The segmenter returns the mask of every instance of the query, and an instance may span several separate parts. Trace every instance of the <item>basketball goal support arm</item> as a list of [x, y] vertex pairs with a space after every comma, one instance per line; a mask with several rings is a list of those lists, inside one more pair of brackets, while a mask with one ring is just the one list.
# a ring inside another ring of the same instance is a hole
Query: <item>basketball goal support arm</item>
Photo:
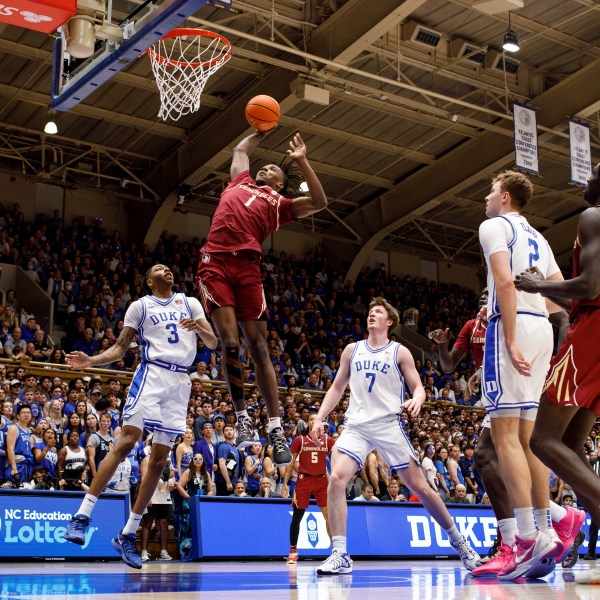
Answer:
[[73, 75], [65, 85], [61, 85], [63, 77], [63, 40], [60, 36], [55, 40], [53, 77], [52, 81], [51, 106], [54, 110], [67, 111], [86, 98], [118, 72], [126, 67], [166, 34], [200, 9], [209, 0], [166, 0], [157, 9], [139, 20], [131, 37], [121, 42], [118, 48], [112, 51], [105, 49], [90, 60], [89, 64]]

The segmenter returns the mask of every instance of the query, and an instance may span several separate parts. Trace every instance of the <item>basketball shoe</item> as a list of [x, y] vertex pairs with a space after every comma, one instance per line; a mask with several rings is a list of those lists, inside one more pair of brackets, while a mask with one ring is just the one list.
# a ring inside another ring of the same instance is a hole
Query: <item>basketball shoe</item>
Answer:
[[557, 559], [557, 563], [563, 561], [574, 545], [578, 534], [585, 521], [586, 516], [585, 512], [571, 507], [565, 507], [567, 511], [566, 516], [560, 521], [552, 525], [563, 545], [563, 551]]
[[546, 559], [555, 557], [557, 550], [557, 545], [544, 533], [538, 530], [534, 539], [523, 539], [517, 535], [514, 553], [511, 558], [499, 572], [497, 577], [501, 580], [510, 580], [522, 577], [536, 565]]
[[513, 552], [512, 548], [505, 544], [501, 544], [498, 548], [496, 554], [488, 561], [472, 570], [472, 575], [475, 577], [496, 577], [498, 574], [512, 558]]
[[347, 574], [352, 572], [352, 567], [348, 553], [342, 553], [335, 549], [334, 549], [329, 557], [317, 569], [317, 574], [322, 575]]
[[237, 448], [240, 450], [244, 449], [252, 445], [255, 441], [255, 431], [252, 419], [249, 417], [244, 416], [239, 418], [237, 423], [238, 431], [235, 443]]
[[126, 535], [121, 532], [111, 540], [111, 544], [116, 551], [120, 554], [124, 562], [129, 566], [133, 568], [140, 569], [142, 568], [142, 561], [138, 553], [136, 543], [136, 534]]
[[452, 548], [457, 552], [467, 570], [472, 571], [480, 564], [480, 556], [473, 550], [464, 537], [463, 537], [457, 542], [451, 543]]
[[278, 466], [286, 466], [291, 462], [292, 456], [290, 449], [287, 443], [281, 427], [279, 427], [272, 430], [269, 434], [269, 438], [273, 448], [273, 462]]
[[68, 524], [63, 536], [66, 540], [82, 546], [85, 544], [85, 539], [87, 530], [91, 522], [91, 518], [81, 515], [74, 515]]
[[600, 585], [600, 568], [596, 568], [590, 570], [580, 571], [576, 572], [574, 577], [575, 583], [579, 584], [596, 585]]
[[298, 558], [298, 552], [294, 550], [294, 551], [290, 550], [288, 557], [286, 559], [286, 564], [290, 565], [294, 565], [297, 564]]
[[562, 565], [563, 569], [569, 569], [573, 567], [577, 562], [579, 557], [578, 551], [580, 546], [582, 545], [586, 538], [584, 531], [579, 531], [576, 537], [573, 545], [569, 552], [567, 553], [562, 561]]

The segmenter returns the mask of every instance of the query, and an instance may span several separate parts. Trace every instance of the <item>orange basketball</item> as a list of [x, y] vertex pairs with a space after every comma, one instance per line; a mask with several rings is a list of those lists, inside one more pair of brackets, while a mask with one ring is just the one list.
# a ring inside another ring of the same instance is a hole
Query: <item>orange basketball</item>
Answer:
[[250, 100], [247, 105], [245, 111], [247, 121], [252, 127], [258, 131], [266, 131], [276, 126], [280, 117], [280, 107], [276, 100], [269, 96], [265, 95], [258, 95]]

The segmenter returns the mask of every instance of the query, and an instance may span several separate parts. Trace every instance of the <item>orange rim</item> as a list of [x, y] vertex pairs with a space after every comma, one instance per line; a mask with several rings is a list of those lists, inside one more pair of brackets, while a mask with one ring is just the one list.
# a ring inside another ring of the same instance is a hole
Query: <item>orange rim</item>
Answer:
[[171, 31], [160, 39], [165, 39], [189, 36], [196, 37], [207, 37], [220, 40], [227, 48], [226, 54], [214, 60], [203, 62], [176, 61], [163, 56], [151, 47], [147, 50], [151, 60], [172, 66], [184, 67], [188, 66], [194, 68], [208, 68], [228, 60], [231, 54], [232, 49], [231, 44], [225, 37], [217, 33], [206, 30], [194, 28], [176, 28]]

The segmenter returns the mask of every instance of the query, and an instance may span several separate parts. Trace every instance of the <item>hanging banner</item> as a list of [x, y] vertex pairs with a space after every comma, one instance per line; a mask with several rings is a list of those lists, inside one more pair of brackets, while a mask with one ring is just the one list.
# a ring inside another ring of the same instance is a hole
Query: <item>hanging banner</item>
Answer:
[[513, 112], [515, 147], [515, 162], [517, 169], [525, 171], [532, 174], [539, 175], [538, 146], [535, 108], [518, 102], [514, 101]]
[[585, 187], [588, 179], [592, 173], [590, 137], [589, 128], [586, 124], [570, 119], [569, 124], [570, 148], [571, 172], [571, 183], [578, 186]]

